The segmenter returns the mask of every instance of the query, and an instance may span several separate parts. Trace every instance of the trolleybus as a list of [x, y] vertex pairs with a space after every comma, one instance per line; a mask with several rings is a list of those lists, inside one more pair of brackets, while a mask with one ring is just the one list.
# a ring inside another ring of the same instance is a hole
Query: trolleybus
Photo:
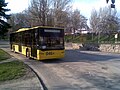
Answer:
[[10, 34], [10, 41], [11, 49], [12, 51], [20, 53], [26, 56], [26, 57], [33, 58], [39, 60], [50, 59], [54, 59], [63, 58], [64, 56], [64, 29], [60, 28], [49, 27], [41, 26], [36, 26], [38, 27], [28, 28], [24, 28], [20, 29], [17, 31]]

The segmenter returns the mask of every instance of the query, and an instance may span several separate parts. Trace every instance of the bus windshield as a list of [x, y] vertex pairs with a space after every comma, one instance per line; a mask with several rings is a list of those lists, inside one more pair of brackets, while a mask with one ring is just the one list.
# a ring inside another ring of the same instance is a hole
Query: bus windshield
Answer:
[[41, 49], [46, 49], [44, 50], [48, 49], [46, 50], [51, 49], [49, 50], [54, 49], [64, 49], [64, 31], [62, 30], [46, 29], [42, 30], [40, 30], [39, 41], [39, 45]]

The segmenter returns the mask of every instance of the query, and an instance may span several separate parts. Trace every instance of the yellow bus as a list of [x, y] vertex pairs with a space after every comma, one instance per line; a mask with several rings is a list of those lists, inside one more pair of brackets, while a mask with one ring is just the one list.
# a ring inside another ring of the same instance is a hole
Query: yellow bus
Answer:
[[24, 55], [29, 58], [33, 58], [38, 60], [53, 59], [63, 58], [64, 56], [65, 51], [64, 48], [64, 29], [60, 28], [49, 27], [41, 26], [36, 26], [38, 27], [28, 28], [24, 28], [20, 29], [17, 31], [10, 34], [10, 41], [11, 49], [12, 51], [20, 53]]

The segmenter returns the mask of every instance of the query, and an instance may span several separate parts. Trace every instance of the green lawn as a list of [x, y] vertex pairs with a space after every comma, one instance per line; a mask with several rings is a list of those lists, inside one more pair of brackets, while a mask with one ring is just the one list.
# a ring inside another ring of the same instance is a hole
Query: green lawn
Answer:
[[10, 58], [11, 56], [7, 53], [1, 49], [0, 50], [0, 61], [2, 61]]
[[11, 61], [13, 62], [9, 62], [1, 64], [0, 65], [0, 81], [5, 81], [19, 78], [24, 75], [25, 75], [26, 69], [26, 67], [23, 62], [15, 61]]
[[[23, 62], [17, 61], [13, 61], [11, 62], [1, 63], [0, 66], [0, 82], [3, 81], [11, 80], [19, 78], [25, 75], [26, 74], [26, 70], [27, 70], [26, 66]], [[0, 62], [7, 59], [10, 59], [12, 57], [10, 55], [1, 49], [0, 50]]]

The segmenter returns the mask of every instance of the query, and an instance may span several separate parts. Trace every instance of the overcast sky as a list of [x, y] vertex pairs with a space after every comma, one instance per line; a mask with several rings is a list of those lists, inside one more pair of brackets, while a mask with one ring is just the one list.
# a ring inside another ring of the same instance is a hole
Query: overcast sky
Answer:
[[[73, 9], [79, 9], [81, 13], [82, 14], [88, 18], [89, 18], [92, 10], [93, 9], [99, 10], [100, 7], [104, 7], [111, 4], [111, 0], [109, 0], [109, 2], [110, 3], [106, 4], [106, 0], [73, 0], [73, 4], [71, 5], [73, 5]], [[10, 13], [15, 13], [20, 12], [24, 10], [28, 7], [29, 3], [27, 3], [31, 0], [6, 0], [7, 3], [8, 1], [8, 6], [6, 6], [10, 9], [11, 9]], [[117, 13], [120, 13], [120, 6], [119, 8], [120, 4], [120, 0], [116, 0], [116, 3], [115, 3], [117, 11], [119, 12]], [[120, 14], [117, 15], [119, 16]]]

